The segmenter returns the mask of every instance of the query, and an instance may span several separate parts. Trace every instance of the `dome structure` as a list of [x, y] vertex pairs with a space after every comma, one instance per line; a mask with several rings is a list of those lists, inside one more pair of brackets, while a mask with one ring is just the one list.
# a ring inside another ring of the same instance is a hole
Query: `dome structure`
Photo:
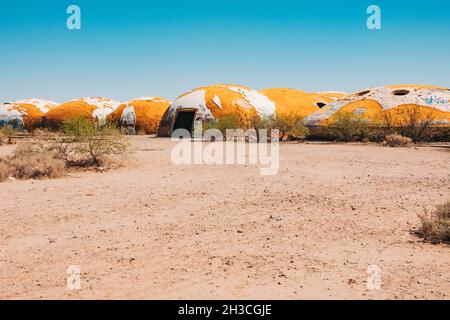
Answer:
[[327, 125], [333, 123], [340, 114], [353, 114], [369, 121], [375, 124], [382, 124], [386, 119], [390, 119], [392, 125], [401, 125], [405, 120], [405, 118], [414, 111], [418, 119], [432, 119], [435, 124], [450, 125], [450, 90], [445, 88], [432, 86], [414, 85], [397, 85], [372, 88], [360, 91], [344, 97], [330, 103], [318, 111], [310, 115], [305, 119], [308, 125]]
[[272, 88], [270, 89], [266, 89], [259, 91], [262, 93], [275, 103], [277, 116], [285, 114], [293, 114], [301, 117], [305, 117], [314, 112], [318, 111], [322, 107], [334, 100], [328, 97], [313, 93], [309, 93], [295, 89], [285, 88]]
[[267, 117], [274, 117], [276, 108], [275, 103], [262, 93], [240, 85], [228, 85], [223, 84], [201, 87], [183, 94], [170, 104], [169, 108], [162, 117], [158, 133], [159, 136], [170, 136], [175, 129], [186, 129], [192, 132], [192, 128], [194, 120], [209, 120], [231, 115], [241, 123], [245, 127], [249, 127], [254, 116]]
[[314, 93], [319, 96], [328, 98], [332, 100], [337, 100], [342, 98], [348, 95], [348, 94], [344, 92], [332, 91], [327, 91], [323, 92], [320, 92]]
[[136, 133], [142, 130], [146, 134], [157, 134], [158, 129], [161, 118], [170, 105], [171, 101], [158, 97], [142, 97], [131, 100], [126, 103], [120, 105], [117, 109], [107, 116], [107, 121], [118, 124], [120, 127], [125, 128], [130, 132]]
[[0, 126], [7, 124], [11, 124], [15, 127], [28, 129], [29, 130], [41, 125], [42, 119], [46, 112], [58, 105], [56, 102], [34, 98], [33, 98], [16, 101], [11, 103], [5, 103], [0, 106]]
[[113, 112], [120, 104], [120, 102], [107, 98], [99, 97], [86, 97], [66, 102], [51, 109], [45, 114], [43, 122], [47, 125], [53, 127], [58, 127], [64, 121], [74, 118], [84, 118], [88, 120], [96, 121], [101, 124], [105, 123], [107, 115]]

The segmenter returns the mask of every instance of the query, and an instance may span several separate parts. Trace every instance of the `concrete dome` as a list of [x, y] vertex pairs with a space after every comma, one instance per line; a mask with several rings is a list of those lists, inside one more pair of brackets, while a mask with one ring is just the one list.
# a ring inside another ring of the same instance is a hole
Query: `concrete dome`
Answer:
[[19, 127], [24, 128], [29, 130], [36, 127], [40, 126], [44, 115], [48, 110], [58, 105], [56, 102], [41, 99], [33, 98], [16, 101], [11, 103], [3, 103], [0, 107], [0, 126], [10, 124], [15, 127]]
[[272, 88], [259, 91], [267, 96], [270, 100], [274, 102], [276, 107], [276, 115], [291, 114], [301, 117], [305, 117], [314, 112], [318, 111], [322, 107], [333, 100], [330, 98], [313, 93], [312, 94], [299, 90], [287, 88]]
[[392, 124], [400, 125], [410, 110], [417, 110], [419, 118], [425, 119], [431, 116], [436, 124], [450, 125], [450, 93], [449, 89], [440, 87], [419, 85], [397, 85], [372, 88], [360, 91], [344, 97], [330, 103], [320, 110], [308, 116], [306, 120], [309, 125], [326, 125], [332, 123], [339, 114], [346, 113], [354, 114], [366, 119], [375, 124], [380, 123], [388, 116], [392, 119]]
[[194, 119], [203, 120], [217, 119], [224, 116], [233, 115], [245, 127], [249, 127], [252, 119], [256, 116], [265, 117], [271, 117], [275, 116], [275, 103], [262, 93], [240, 85], [229, 85], [221, 84], [198, 88], [183, 94], [173, 101], [161, 121], [158, 136], [169, 136], [174, 129], [183, 128], [191, 131]]
[[90, 120], [97, 121], [101, 124], [105, 123], [107, 115], [113, 112], [120, 104], [119, 102], [108, 98], [98, 97], [87, 97], [85, 98], [81, 98], [67, 102], [53, 108], [46, 113], [44, 121], [46, 126], [57, 127], [64, 121], [73, 118], [84, 118]]
[[126, 103], [120, 105], [117, 109], [107, 116], [107, 121], [115, 123], [136, 133], [142, 130], [147, 134], [153, 134], [157, 133], [160, 121], [164, 113], [172, 102], [166, 99], [158, 97], [142, 97], [131, 100]]

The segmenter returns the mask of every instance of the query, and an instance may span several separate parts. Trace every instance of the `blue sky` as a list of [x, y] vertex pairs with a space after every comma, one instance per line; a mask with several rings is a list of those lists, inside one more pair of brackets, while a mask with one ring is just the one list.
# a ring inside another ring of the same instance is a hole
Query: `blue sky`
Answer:
[[[257, 89], [272, 87], [290, 87], [308, 91], [338, 90], [352, 92], [366, 87], [391, 84], [414, 83], [450, 86], [450, 2], [446, 0], [413, 1], [399, 0], [271, 1], [210, 1], [78, 0], [0, 0], [0, 102], [30, 97], [46, 98], [61, 102], [83, 96], [104, 96], [123, 101], [140, 96], [160, 96], [172, 99], [181, 93], [199, 86], [220, 83], [242, 84]], [[66, 26], [66, 8], [73, 3], [81, 7], [82, 14], [82, 30], [68, 30]], [[382, 12], [382, 30], [368, 30], [366, 8], [372, 4], [380, 5]]]

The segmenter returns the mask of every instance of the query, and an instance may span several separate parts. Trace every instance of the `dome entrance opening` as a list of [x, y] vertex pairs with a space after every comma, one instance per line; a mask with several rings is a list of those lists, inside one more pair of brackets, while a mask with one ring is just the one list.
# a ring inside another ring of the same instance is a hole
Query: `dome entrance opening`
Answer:
[[191, 137], [192, 136], [194, 120], [195, 116], [195, 111], [189, 110], [178, 110], [174, 124], [173, 131], [177, 130], [178, 129], [184, 129], [190, 132]]

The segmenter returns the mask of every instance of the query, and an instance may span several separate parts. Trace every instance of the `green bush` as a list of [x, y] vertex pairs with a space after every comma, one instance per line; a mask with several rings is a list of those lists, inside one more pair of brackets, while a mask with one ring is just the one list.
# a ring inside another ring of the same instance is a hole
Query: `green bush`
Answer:
[[64, 160], [68, 166], [95, 166], [99, 167], [104, 165], [108, 157], [116, 155], [125, 155], [128, 149], [128, 144], [124, 139], [123, 135], [118, 128], [110, 124], [98, 126], [85, 119], [80, 118], [69, 120], [63, 123], [63, 131], [67, 136], [58, 137], [49, 148], [55, 150], [60, 158]]
[[211, 129], [216, 129], [222, 132], [222, 133], [225, 137], [226, 131], [228, 129], [242, 129], [241, 121], [234, 115], [228, 115], [215, 119], [214, 119], [206, 121], [203, 125], [203, 130], [205, 131]]
[[68, 120], [67, 120], [62, 123], [62, 129], [63, 133], [67, 135], [72, 136], [78, 141], [88, 136], [95, 134], [96, 126], [90, 121], [84, 118], [73, 118]]

